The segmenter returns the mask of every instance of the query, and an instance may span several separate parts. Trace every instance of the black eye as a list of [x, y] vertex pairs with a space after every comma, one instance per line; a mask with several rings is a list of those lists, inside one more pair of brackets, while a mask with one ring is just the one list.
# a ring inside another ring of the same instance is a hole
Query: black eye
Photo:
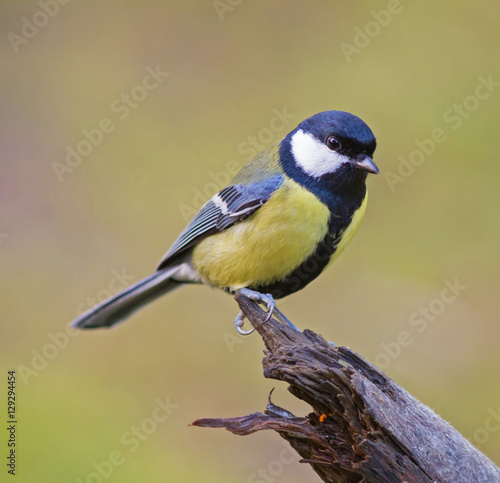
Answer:
[[332, 150], [335, 150], [339, 148], [340, 147], [340, 143], [336, 137], [332, 135], [328, 136], [328, 137], [326, 141], [326, 145]]

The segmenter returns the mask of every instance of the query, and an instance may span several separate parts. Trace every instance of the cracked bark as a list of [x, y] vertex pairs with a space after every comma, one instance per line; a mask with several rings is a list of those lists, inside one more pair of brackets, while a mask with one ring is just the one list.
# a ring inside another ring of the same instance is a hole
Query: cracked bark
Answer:
[[500, 470], [483, 454], [476, 449], [458, 432], [429, 408], [413, 397], [378, 369], [348, 348], [334, 346], [312, 331], [297, 332], [273, 319], [264, 323], [267, 314], [254, 302], [238, 294], [236, 299], [241, 309], [261, 336], [266, 347], [263, 363], [264, 377], [287, 382], [291, 393], [311, 405], [313, 412], [305, 417], [298, 417], [268, 401], [265, 412], [236, 418], [195, 420], [192, 426], [224, 428], [237, 435], [248, 435], [261, 430], [273, 430], [286, 440], [325, 482], [382, 482], [386, 483], [417, 482], [489, 483], [500, 482]]

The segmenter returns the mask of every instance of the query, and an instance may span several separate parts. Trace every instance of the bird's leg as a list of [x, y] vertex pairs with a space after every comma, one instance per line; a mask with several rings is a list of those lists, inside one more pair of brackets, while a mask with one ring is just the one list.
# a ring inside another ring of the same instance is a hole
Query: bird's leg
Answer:
[[[268, 314], [264, 322], [267, 322], [272, 316], [275, 309], [275, 302], [273, 298], [270, 294], [262, 294], [259, 292], [251, 290], [246, 288], [243, 288], [236, 291], [249, 299], [256, 302], [260, 304], [264, 304], [267, 306]], [[244, 335], [248, 335], [252, 333], [255, 329], [253, 328], [247, 331], [242, 328], [244, 323], [245, 317], [243, 313], [244, 312], [240, 312], [234, 321], [234, 325], [236, 329], [240, 334]]]
[[[267, 322], [274, 315], [277, 320], [283, 324], [287, 325], [298, 332], [301, 332], [299, 328], [292, 323], [276, 306], [273, 297], [269, 294], [262, 294], [259, 292], [244, 288], [239, 290], [237, 292], [258, 303], [262, 303], [266, 305], [268, 310], [268, 315], [264, 322]], [[243, 329], [243, 326], [245, 318], [244, 312], [240, 312], [236, 318], [234, 324], [238, 332], [243, 335], [251, 334], [255, 329], [253, 328], [247, 331]]]
[[298, 332], [301, 332], [300, 329], [291, 322], [277, 307], [275, 307], [274, 312], [275, 318], [280, 322], [285, 325], [287, 325]]

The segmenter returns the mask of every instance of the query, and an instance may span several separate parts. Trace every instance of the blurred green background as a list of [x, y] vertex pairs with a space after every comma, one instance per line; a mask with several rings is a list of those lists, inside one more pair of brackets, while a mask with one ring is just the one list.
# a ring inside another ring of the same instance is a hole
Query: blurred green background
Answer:
[[[350, 347], [377, 364], [405, 388], [444, 417], [496, 463], [500, 463], [499, 319], [500, 311], [499, 203], [500, 22], [498, 2], [376, 0], [372, 2], [222, 1], [68, 2], [1, 2], [2, 62], [0, 252], [2, 256], [0, 362], [4, 371], [18, 369], [18, 482], [267, 481], [318, 481], [311, 469], [294, 461], [277, 435], [266, 432], [241, 439], [223, 431], [187, 427], [195, 418], [237, 416], [264, 409], [270, 388], [277, 387], [272, 400], [302, 416], [310, 409], [287, 394], [286, 385], [262, 379], [262, 343], [258, 336], [238, 338], [231, 323], [238, 309], [231, 297], [205, 287], [187, 287], [153, 304], [116, 330], [66, 334], [67, 326], [81, 308], [150, 273], [196, 209], [224, 183], [230, 171], [250, 159], [253, 142], [264, 146], [278, 140], [305, 118], [325, 109], [345, 109], [365, 119], [379, 139], [375, 159], [382, 173], [369, 179], [370, 200], [364, 223], [345, 254], [321, 278], [279, 305], [294, 322]], [[441, 298], [447, 282], [461, 285], [455, 300]], [[160, 72], [156, 83], [141, 87], [149, 68]], [[439, 143], [424, 141], [441, 128]], [[80, 149], [85, 155], [68, 157], [68, 149]], [[0, 408], [5, 415], [5, 393], [2, 389]], [[103, 124], [108, 133], [95, 133]]]

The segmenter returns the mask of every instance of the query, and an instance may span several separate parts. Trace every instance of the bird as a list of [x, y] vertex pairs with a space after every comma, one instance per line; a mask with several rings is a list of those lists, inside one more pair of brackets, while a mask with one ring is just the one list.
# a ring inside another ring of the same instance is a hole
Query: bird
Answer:
[[[299, 291], [319, 276], [322, 271], [334, 262], [351, 240], [365, 213], [367, 202], [366, 178], [368, 174], [378, 174], [379, 170], [373, 159], [377, 139], [366, 123], [355, 115], [343, 111], [331, 110], [318, 113], [304, 120], [281, 140], [258, 154], [243, 167], [229, 184], [205, 203], [162, 258], [154, 273], [80, 315], [71, 325], [77, 329], [90, 329], [114, 326], [157, 298], [179, 287], [190, 284], [205, 284], [233, 294], [240, 293], [267, 307], [268, 319], [275, 310], [275, 301]], [[252, 332], [243, 329], [244, 316], [240, 312], [233, 323], [242, 335]]]

